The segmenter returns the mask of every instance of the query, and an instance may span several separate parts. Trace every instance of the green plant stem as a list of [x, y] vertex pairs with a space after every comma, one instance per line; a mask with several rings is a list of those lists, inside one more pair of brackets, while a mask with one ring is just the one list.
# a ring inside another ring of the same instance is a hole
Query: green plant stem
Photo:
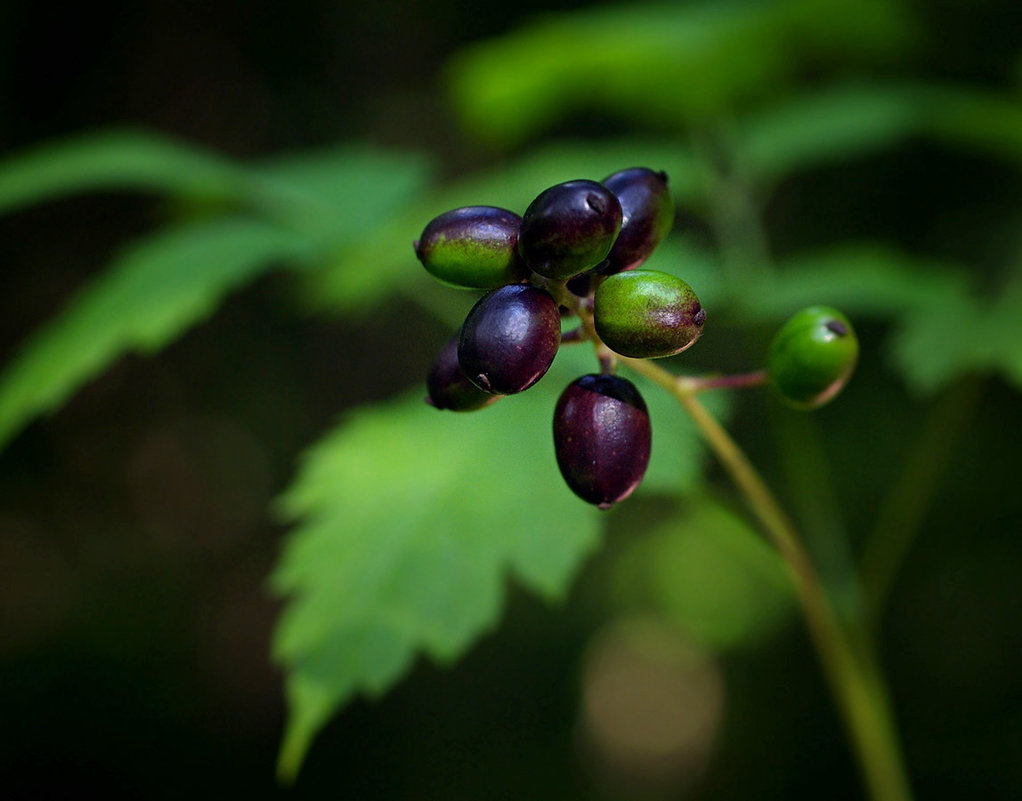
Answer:
[[745, 373], [686, 377], [677, 380], [683, 381], [691, 392], [700, 392], [715, 389], [736, 389], [762, 386], [768, 382], [768, 377], [766, 371], [762, 369]]
[[792, 523], [752, 464], [726, 431], [698, 400], [686, 381], [647, 361], [624, 358], [620, 361], [669, 391], [690, 415], [732, 479], [745, 496], [751, 508], [789, 568], [811, 638], [842, 716], [871, 798], [875, 801], [909, 801], [911, 794], [888, 701], [872, 649], [863, 642], [857, 653], [838, 620]]
[[898, 571], [917, 537], [953, 454], [954, 445], [961, 435], [982, 393], [983, 381], [977, 376], [962, 380], [944, 393], [931, 409], [922, 432], [905, 461], [898, 478], [881, 508], [876, 523], [863, 548], [862, 565], [862, 578], [868, 606], [869, 619], [874, 627], [881, 614]]

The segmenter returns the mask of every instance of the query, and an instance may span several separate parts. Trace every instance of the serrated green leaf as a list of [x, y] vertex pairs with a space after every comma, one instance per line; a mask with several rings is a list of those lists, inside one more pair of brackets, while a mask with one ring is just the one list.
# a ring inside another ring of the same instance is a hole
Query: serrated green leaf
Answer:
[[153, 235], [127, 250], [102, 276], [85, 288], [60, 316], [29, 339], [0, 377], [0, 443], [6, 442], [30, 419], [59, 405], [69, 394], [108, 365], [116, 356], [132, 349], [148, 354], [212, 311], [222, 296], [275, 264], [309, 259], [308, 244], [304, 239], [270, 224], [244, 219], [225, 219], [181, 225]]
[[724, 114], [749, 99], [760, 97], [790, 79], [804, 60], [811, 59], [817, 64], [879, 59], [904, 47], [912, 28], [895, 4], [887, 2], [843, 2], [822, 14], [817, 0], [782, 0], [778, 2], [741, 2], [629, 5], [549, 16], [510, 34], [463, 50], [449, 65], [449, 82], [454, 103], [467, 128], [481, 139], [503, 146], [519, 143], [575, 111], [593, 109], [620, 116], [631, 124], [639, 121], [676, 126]]
[[676, 623], [703, 644], [716, 649], [747, 647], [761, 641], [790, 616], [794, 599], [791, 582], [781, 558], [750, 525], [746, 519], [703, 493], [688, 497], [673, 516], [667, 517], [631, 544], [616, 564], [611, 586], [617, 603], [629, 611], [653, 611]]
[[[548, 599], [561, 595], [580, 561], [594, 547], [604, 514], [576, 498], [562, 481], [554, 457], [550, 425], [557, 396], [574, 378], [599, 369], [591, 349], [583, 345], [562, 348], [551, 370], [536, 387], [479, 412], [466, 414], [439, 413], [425, 406], [419, 395], [359, 413], [311, 449], [300, 473], [281, 500], [281, 510], [296, 524], [272, 582], [276, 591], [289, 599], [275, 638], [275, 655], [286, 670], [290, 716], [279, 767], [284, 777], [294, 776], [317, 730], [355, 694], [383, 692], [406, 672], [420, 651], [443, 663], [456, 658], [483, 632], [494, 626], [501, 610], [504, 578], [508, 572]], [[642, 392], [656, 414], [653, 455], [641, 492], [680, 495], [696, 484], [704, 452], [680, 408], [659, 388], [646, 386]]]
[[601, 514], [572, 496], [557, 473], [550, 431], [556, 384], [505, 399], [479, 413], [459, 415], [431, 409], [417, 396], [359, 413], [315, 445], [281, 504], [287, 515], [297, 521], [273, 580], [276, 591], [289, 597], [275, 636], [275, 656], [286, 670], [290, 717], [281, 754], [280, 770], [283, 777], [294, 776], [316, 731], [356, 692], [380, 693], [406, 672], [419, 651], [445, 663], [460, 655], [481, 633], [495, 626], [503, 603], [504, 582], [508, 572], [548, 599], [560, 595], [583, 557], [595, 546]]
[[600, 143], [580, 142], [551, 145], [495, 170], [468, 177], [419, 199], [405, 211], [395, 215], [384, 225], [368, 232], [362, 240], [348, 248], [341, 249], [330, 267], [311, 276], [306, 294], [313, 305], [340, 309], [347, 313], [360, 313], [372, 308], [375, 302], [398, 289], [414, 297], [420, 297], [424, 286], [430, 286], [433, 280], [416, 260], [412, 244], [433, 217], [456, 207], [470, 205], [492, 205], [507, 208], [520, 214], [541, 191], [558, 182], [583, 177], [598, 180], [626, 166], [646, 165], [667, 171], [672, 193], [678, 201], [690, 200], [698, 193], [698, 174], [688, 154], [674, 143], [632, 139]]
[[50, 143], [5, 157], [0, 163], [0, 214], [69, 194], [102, 190], [134, 190], [200, 197], [213, 200], [238, 200], [248, 192], [246, 174], [230, 161], [196, 147], [182, 144], [160, 135], [136, 131], [108, 131]]

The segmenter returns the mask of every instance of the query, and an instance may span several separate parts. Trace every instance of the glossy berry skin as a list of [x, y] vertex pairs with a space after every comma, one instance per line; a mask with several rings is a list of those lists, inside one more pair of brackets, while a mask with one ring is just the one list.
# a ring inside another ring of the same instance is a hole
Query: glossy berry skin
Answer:
[[526, 284], [512, 284], [493, 290], [482, 297], [469, 313], [460, 331], [458, 345], [458, 360], [465, 375], [477, 386], [486, 392], [505, 395], [520, 392], [530, 387], [544, 375], [556, 355], [560, 342], [560, 314], [558, 306], [546, 291]]
[[701, 335], [706, 314], [693, 290], [680, 278], [663, 272], [648, 270], [634, 270], [608, 276], [598, 287], [594, 300], [594, 320], [597, 333], [609, 348], [620, 355], [636, 358], [656, 358], [674, 355], [690, 347]]
[[519, 252], [529, 269], [542, 276], [558, 280], [568, 279], [600, 264], [608, 255], [621, 227], [622, 212], [620, 203], [613, 193], [601, 184], [588, 180], [574, 180], [553, 186], [540, 194], [530, 205], [523, 216], [518, 242]]
[[414, 243], [416, 254], [428, 272], [442, 282], [456, 287], [488, 289], [523, 280], [527, 272], [517, 252], [518, 236], [521, 219], [518, 215], [505, 209], [488, 206], [471, 206], [451, 210], [433, 219], [425, 228], [419, 240]]
[[668, 180], [665, 172], [637, 166], [617, 172], [604, 179], [602, 183], [616, 195], [622, 208], [622, 227], [605, 263], [595, 269], [601, 274], [610, 274], [632, 269], [642, 264], [653, 252], [670, 231], [674, 221], [675, 207], [668, 188]]
[[555, 408], [553, 427], [555, 452], [559, 468], [569, 488], [584, 501], [606, 509], [630, 495], [640, 483], [648, 465], [651, 448], [651, 427], [647, 407], [639, 392], [631, 382], [617, 376], [590, 374], [577, 379], [564, 390]]
[[767, 370], [770, 381], [783, 400], [793, 407], [806, 410], [818, 407], [829, 401], [841, 390], [853, 371], [857, 361], [859, 348], [857, 338], [849, 320], [835, 309], [823, 306], [814, 306], [799, 311], [786, 322], [773, 338], [768, 352]]
[[437, 356], [430, 369], [427, 379], [427, 403], [438, 409], [462, 412], [478, 410], [498, 400], [501, 396], [484, 392], [468, 380], [460, 366], [457, 355], [458, 335], [454, 334], [448, 341]]

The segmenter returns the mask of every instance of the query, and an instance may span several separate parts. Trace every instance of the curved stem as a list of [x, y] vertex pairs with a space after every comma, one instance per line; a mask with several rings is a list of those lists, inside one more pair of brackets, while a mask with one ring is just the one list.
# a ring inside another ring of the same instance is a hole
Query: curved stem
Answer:
[[865, 644], [856, 651], [838, 620], [792, 523], [752, 464], [726, 431], [698, 400], [686, 381], [647, 361], [623, 358], [621, 362], [668, 390], [688, 412], [725, 469], [745, 496], [752, 510], [784, 560], [792, 577], [809, 633], [842, 716], [871, 798], [875, 801], [909, 801], [911, 794], [887, 697], [872, 648]]
[[761, 386], [767, 383], [768, 377], [765, 368], [745, 373], [681, 378], [692, 392], [698, 392], [715, 389], [737, 389]]

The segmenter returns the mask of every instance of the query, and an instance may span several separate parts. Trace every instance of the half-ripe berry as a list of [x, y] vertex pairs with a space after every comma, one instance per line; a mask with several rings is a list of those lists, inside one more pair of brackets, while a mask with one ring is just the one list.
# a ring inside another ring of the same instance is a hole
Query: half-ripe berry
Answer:
[[656, 358], [674, 355], [690, 347], [701, 334], [706, 314], [693, 290], [685, 281], [668, 273], [640, 269], [609, 275], [597, 288], [594, 300], [594, 320], [597, 334], [609, 348], [620, 355], [636, 358]]
[[596, 268], [599, 272], [609, 274], [632, 269], [642, 264], [653, 252], [670, 231], [674, 221], [674, 203], [668, 188], [668, 180], [665, 172], [642, 167], [636, 167], [619, 171], [605, 178], [602, 183], [616, 195], [622, 207], [622, 224], [620, 232], [607, 258], [606, 264]]
[[419, 240], [414, 243], [416, 254], [428, 272], [442, 282], [456, 287], [488, 289], [520, 281], [525, 277], [526, 271], [517, 251], [519, 229], [521, 221], [519, 215], [505, 209], [488, 206], [471, 206], [451, 210], [433, 219], [425, 228]]
[[857, 338], [849, 320], [837, 310], [824, 306], [813, 306], [799, 311], [786, 322], [773, 338], [767, 355], [767, 370], [770, 382], [784, 401], [795, 408], [812, 409], [820, 406], [832, 399], [846, 384], [856, 365], [859, 349]]
[[544, 375], [556, 355], [561, 339], [560, 314], [559, 307], [547, 291], [526, 284], [512, 284], [493, 290], [482, 297], [468, 314], [459, 334], [458, 359], [464, 374], [477, 386], [486, 392], [505, 395], [520, 392], [530, 387]]
[[556, 459], [563, 477], [570, 489], [583, 500], [605, 509], [629, 496], [640, 483], [648, 465], [651, 449], [651, 426], [646, 404], [634, 385], [627, 380], [616, 376], [590, 374], [577, 379], [564, 390], [555, 408], [553, 430]]
[[620, 203], [611, 191], [601, 184], [590, 180], [573, 180], [550, 187], [539, 195], [530, 205], [523, 216], [518, 243], [519, 251], [527, 266], [538, 275], [557, 280], [568, 279], [600, 264], [608, 255], [621, 227], [622, 212]]

